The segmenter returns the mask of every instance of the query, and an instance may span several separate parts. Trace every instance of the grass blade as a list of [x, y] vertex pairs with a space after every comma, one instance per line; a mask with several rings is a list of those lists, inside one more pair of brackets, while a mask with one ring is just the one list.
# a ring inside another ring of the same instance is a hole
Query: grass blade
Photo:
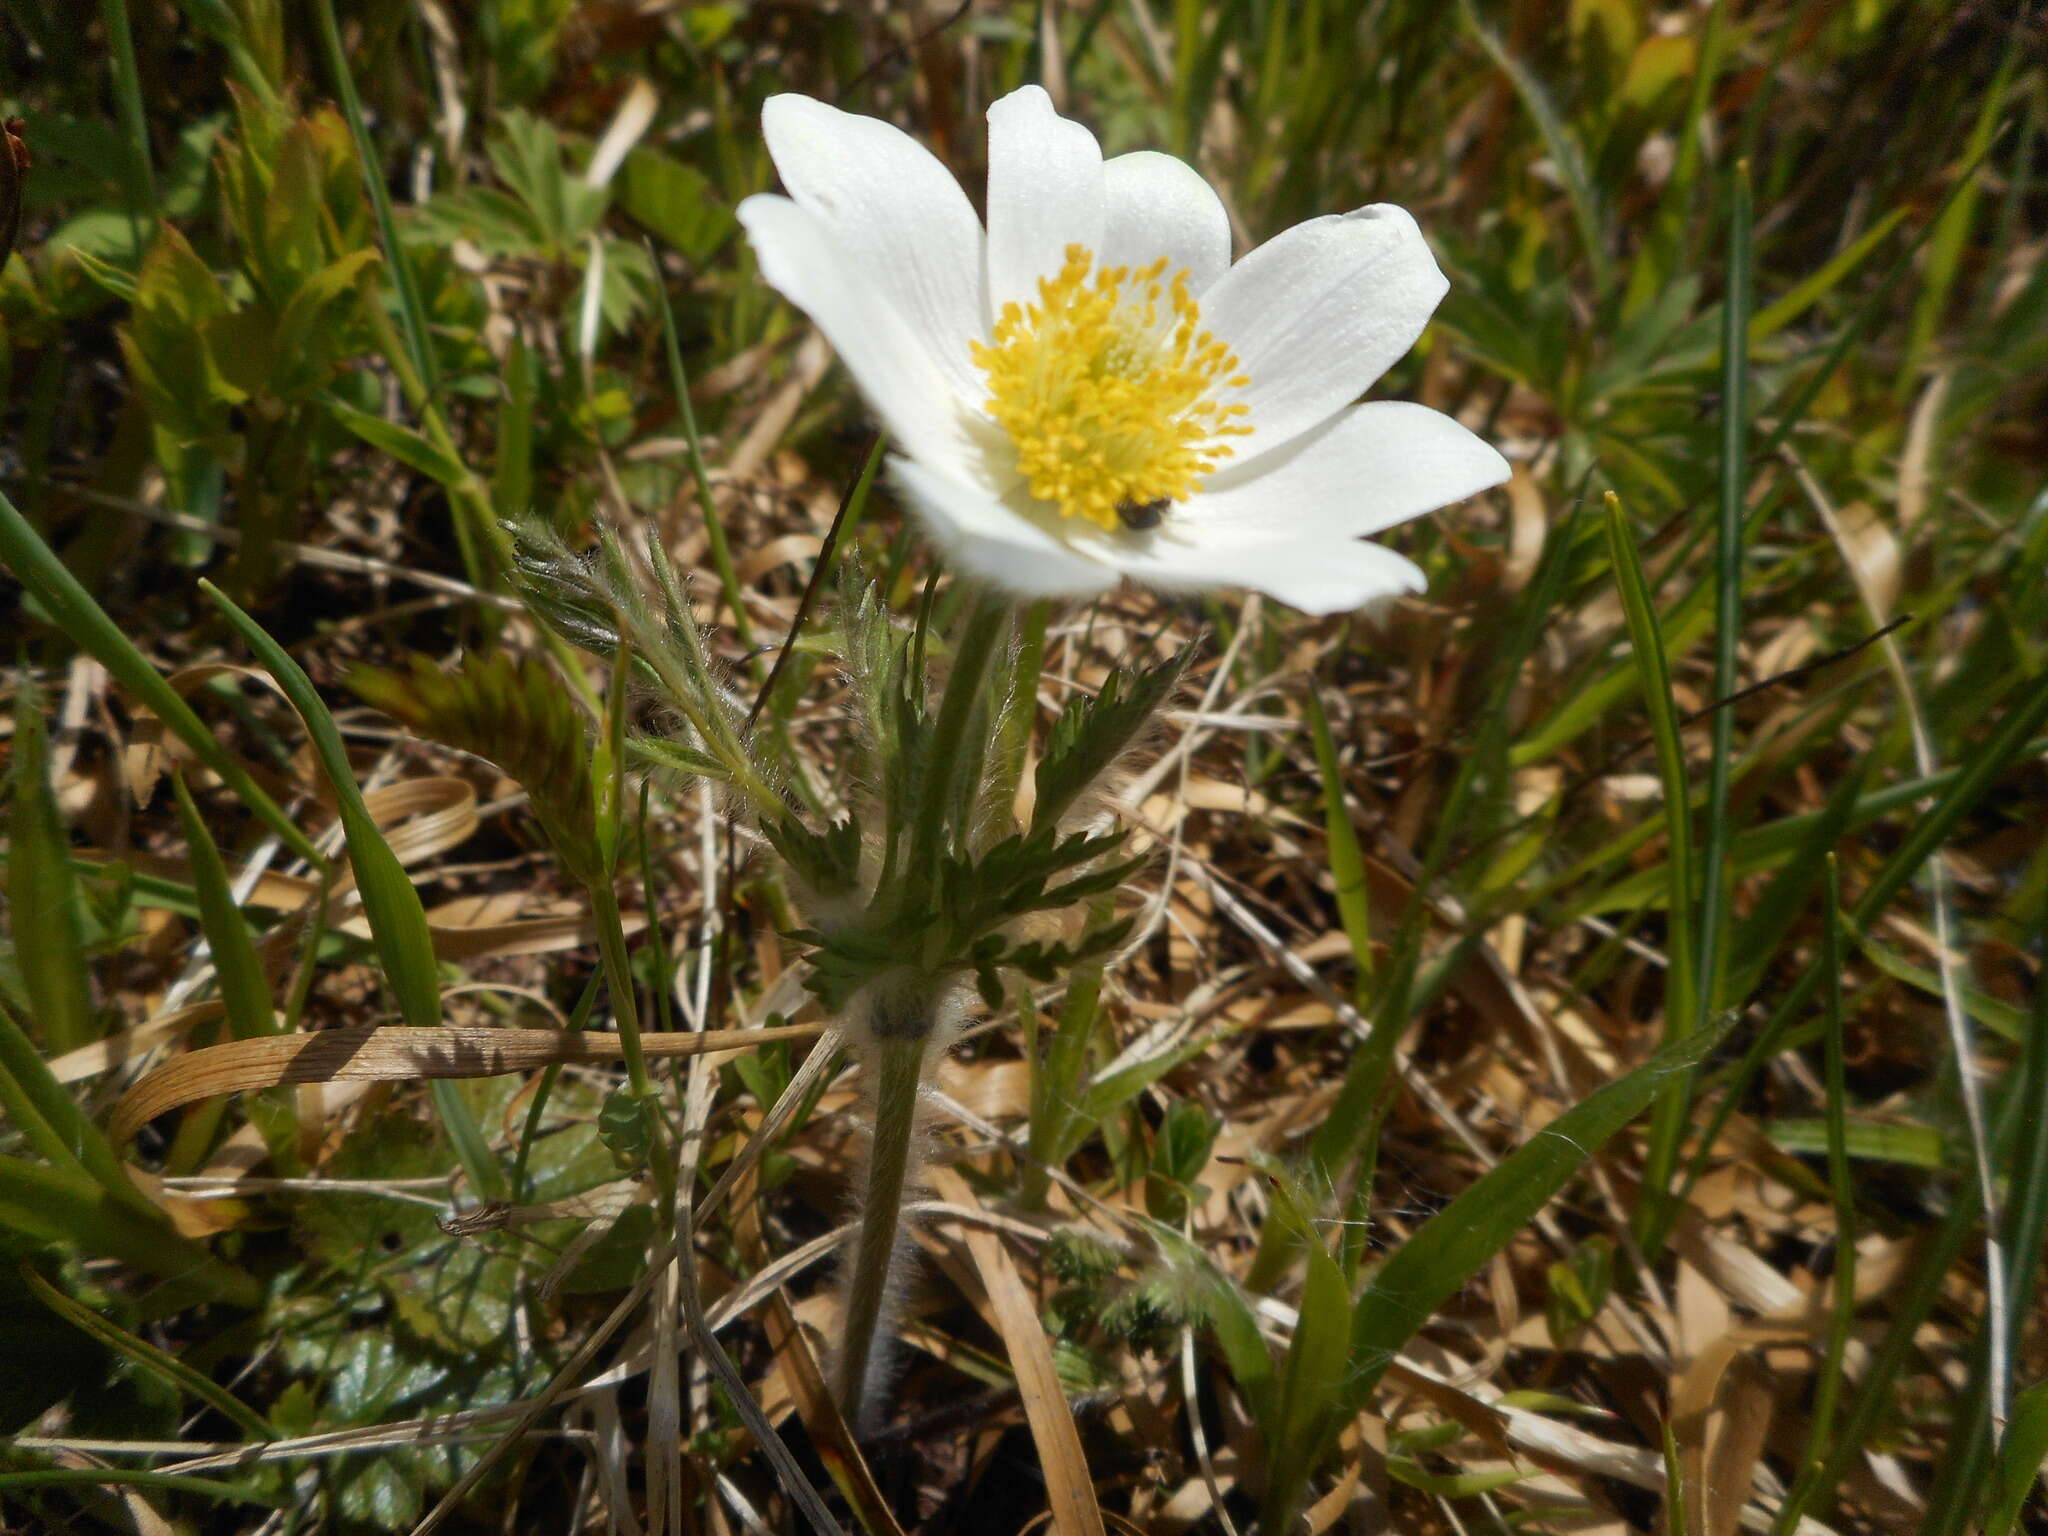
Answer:
[[2034, 1492], [2044, 1459], [2048, 1461], [2048, 1380], [2024, 1389], [2015, 1399], [2013, 1415], [1993, 1470], [1992, 1507], [1984, 1526], [1985, 1536], [2008, 1536], [2015, 1530], [2028, 1498]]
[[1629, 1073], [1605, 1085], [1552, 1122], [1424, 1223], [1378, 1272], [1353, 1310], [1350, 1372], [1340, 1402], [1347, 1413], [1361, 1409], [1395, 1355], [1432, 1315], [1539, 1212], [1603, 1145], [1679, 1081], [1687, 1079], [1724, 1036], [1727, 1025], [1721, 1024], [1674, 1041]]
[[1835, 1212], [1834, 1257], [1834, 1304], [1824, 1357], [1816, 1382], [1809, 1438], [1798, 1478], [1773, 1522], [1772, 1536], [1787, 1536], [1798, 1529], [1832, 1445], [1849, 1331], [1857, 1306], [1855, 1286], [1857, 1228], [1854, 1183], [1849, 1161], [1843, 995], [1842, 997], [1839, 870], [1832, 854], [1826, 860], [1826, 907], [1822, 940], [1822, 965], [1827, 974], [1826, 1117], [1827, 1165]]
[[[1742, 612], [1743, 521], [1747, 471], [1748, 318], [1750, 305], [1751, 215], [1748, 167], [1736, 166], [1729, 231], [1727, 291], [1723, 306], [1723, 361], [1715, 581], [1714, 699], [1729, 699], [1735, 694]], [[1718, 1005], [1730, 901], [1729, 848], [1731, 837], [1729, 798], [1734, 755], [1735, 710], [1721, 707], [1712, 714], [1699, 899], [1690, 1029], [1703, 1029]], [[1676, 1167], [1682, 1128], [1676, 1118], [1689, 1106], [1690, 1092], [1660, 1107], [1658, 1129], [1669, 1141], [1654, 1140], [1645, 1180], [1654, 1208]], [[1673, 863], [1674, 922], [1686, 916], [1675, 895], [1689, 889], [1688, 875]], [[1666, 799], [1673, 833], [1688, 819], [1687, 801]], [[1678, 945], [1672, 945], [1674, 971], [1678, 964]], [[1679, 760], [1679, 784], [1683, 785], [1683, 757]]]
[[48, 775], [48, 743], [39, 691], [24, 684], [17, 698], [10, 845], [7, 852], [10, 923], [24, 991], [48, 1048], [62, 1054], [91, 1042], [98, 1034], [84, 943], [82, 902], [71, 857], [69, 838]]
[[1345, 1342], [1350, 1304], [1348, 1286], [1337, 1262], [1311, 1234], [1307, 1240], [1308, 1272], [1297, 1325], [1279, 1383], [1277, 1407], [1267, 1434], [1267, 1483], [1259, 1529], [1276, 1536], [1287, 1530], [1316, 1466], [1315, 1456], [1327, 1440], [1328, 1423], [1347, 1370]]
[[0, 1004], [0, 1102], [24, 1137], [56, 1167], [78, 1167], [113, 1195], [153, 1215], [155, 1211], [139, 1192], [100, 1129], [89, 1120], [54, 1074], [13, 1015]]
[[166, 1281], [169, 1294], [186, 1300], [210, 1298], [249, 1308], [260, 1304], [263, 1289], [252, 1276], [222, 1261], [195, 1242], [176, 1234], [163, 1214], [115, 1194], [78, 1169], [39, 1166], [14, 1157], [0, 1156], [0, 1227], [36, 1243], [70, 1245], [91, 1256], [115, 1258]]
[[[1947, 1457], [1929, 1499], [1931, 1513], [1923, 1530], [1930, 1536], [1955, 1536], [1966, 1529], [1977, 1508], [1972, 1493], [1991, 1478], [1999, 1500], [2017, 1497], [2010, 1509], [2017, 1514], [2048, 1445], [2033, 1445], [2033, 1463], [2021, 1471], [2027, 1441], [2048, 1435], [2048, 1408], [2039, 1385], [2020, 1395], [2037, 1399], [2028, 1409], [2016, 1402], [2009, 1423], [1995, 1423], [1991, 1375], [1997, 1356], [1989, 1332], [1997, 1313], [1993, 1308], [1980, 1323], [1968, 1380], [1949, 1436]], [[2009, 1258], [2006, 1317], [2013, 1319], [2009, 1349], [2017, 1351], [2019, 1327], [2033, 1301], [2033, 1287], [2048, 1226], [2048, 987], [2037, 986], [2023, 1053], [2012, 1089], [2021, 1107], [2018, 1146], [1998, 1162], [2011, 1173], [2004, 1215], [2005, 1251]], [[1995, 1517], [1986, 1530], [1999, 1526]]]
[[111, 1350], [133, 1362], [140, 1369], [169, 1383], [175, 1390], [207, 1404], [262, 1441], [277, 1438], [269, 1423], [233, 1394], [173, 1356], [111, 1322], [43, 1278], [30, 1263], [20, 1264], [21, 1277], [34, 1296], [53, 1312]]
[[414, 369], [430, 393], [439, 387], [438, 369], [429, 339], [426, 311], [415, 278], [399, 238], [393, 208], [365, 122], [336, 19], [333, 0], [316, 0], [316, 13], [322, 48], [339, 102], [354, 143], [365, 188], [376, 217], [380, 238], [397, 292], [403, 334]]
[[327, 862], [308, 838], [224, 749], [183, 698], [163, 678], [36, 533], [5, 495], [0, 493], [0, 557], [45, 614], [79, 646], [100, 662], [121, 686], [153, 712], [230, 790], [299, 856], [320, 869]]
[[[1608, 540], [1631, 643], [1649, 714], [1667, 818], [1669, 892], [1667, 938], [1669, 961], [1665, 998], [1665, 1038], [1668, 1043], [1683, 1039], [1700, 1027], [1692, 902], [1694, 886], [1688, 784], [1679, 723], [1661, 631], [1643, 568], [1618, 498], [1610, 493], [1606, 499]], [[1641, 1231], [1651, 1235], [1661, 1227], [1671, 1176], [1676, 1166], [1691, 1098], [1690, 1078], [1680, 1073], [1665, 1086], [1653, 1118], [1644, 1174]]]
[[[441, 1023], [439, 972], [419, 894], [371, 816], [356, 781], [340, 733], [307, 675], [270, 635], [211, 582], [201, 581], [202, 589], [279, 684], [302, 719], [334, 792], [362, 903], [385, 974], [408, 1026], [432, 1027]], [[499, 1199], [504, 1193], [504, 1176], [466, 1100], [452, 1083], [436, 1080], [432, 1092], [453, 1145], [479, 1195]]]
[[248, 929], [233, 894], [226, 868], [180, 774], [172, 773], [172, 784], [189, 854], [200, 913], [230, 1031], [238, 1039], [274, 1033], [277, 1027], [267, 980]]

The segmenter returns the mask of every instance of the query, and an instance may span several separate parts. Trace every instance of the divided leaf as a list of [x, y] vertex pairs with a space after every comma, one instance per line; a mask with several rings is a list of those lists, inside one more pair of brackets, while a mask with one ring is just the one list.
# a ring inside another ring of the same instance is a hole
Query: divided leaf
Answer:
[[1177, 684], [1194, 652], [1193, 642], [1168, 659], [1134, 675], [1114, 670], [1095, 699], [1073, 698], [1054, 726], [1045, 754], [1035, 773], [1036, 796], [1032, 829], [1034, 833], [1055, 825], [1128, 747]]

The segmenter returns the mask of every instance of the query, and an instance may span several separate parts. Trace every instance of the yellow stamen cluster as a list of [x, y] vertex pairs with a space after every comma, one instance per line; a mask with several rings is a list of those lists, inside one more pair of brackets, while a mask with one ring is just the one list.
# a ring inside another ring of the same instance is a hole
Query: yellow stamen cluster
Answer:
[[989, 380], [988, 411], [1014, 444], [1019, 470], [1034, 497], [1111, 530], [1119, 527], [1119, 509], [1186, 500], [1234, 451], [1223, 439], [1250, 434], [1249, 407], [1217, 398], [1248, 383], [1230, 349], [1202, 328], [1184, 269], [1168, 279], [1165, 257], [1141, 268], [1097, 267], [1087, 247], [1068, 245], [1059, 274], [1040, 280], [1036, 304], [1007, 303], [996, 320], [992, 344], [970, 343], [971, 356]]

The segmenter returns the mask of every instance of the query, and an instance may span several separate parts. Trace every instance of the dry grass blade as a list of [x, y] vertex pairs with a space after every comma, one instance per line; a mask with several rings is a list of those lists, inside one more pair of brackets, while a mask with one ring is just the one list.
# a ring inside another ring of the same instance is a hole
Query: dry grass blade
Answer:
[[[965, 1227], [961, 1236], [980, 1273], [1009, 1355], [1044, 1474], [1054, 1527], [1063, 1536], [1106, 1536], [1082, 1444], [1053, 1362], [1038, 1309], [999, 1237], [977, 1224]], [[934, 1168], [928, 1177], [945, 1201], [975, 1210], [981, 1203], [965, 1180], [950, 1169]]]
[[[123, 1096], [113, 1113], [109, 1134], [117, 1146], [126, 1142], [144, 1123], [170, 1110], [214, 1096], [284, 1084], [476, 1078], [571, 1064], [604, 1064], [622, 1059], [619, 1037], [598, 1031], [572, 1034], [549, 1030], [448, 1026], [432, 1029], [367, 1026], [229, 1042], [191, 1053], [150, 1073]], [[814, 1038], [822, 1026], [792, 1025], [765, 1029], [650, 1033], [641, 1038], [649, 1057], [680, 1057], [706, 1053], [746, 1051], [774, 1041]]]
[[831, 1393], [819, 1363], [786, 1297], [779, 1292], [770, 1296], [762, 1323], [801, 1421], [836, 1484], [858, 1513], [863, 1530], [874, 1536], [903, 1536], [901, 1525], [894, 1516]]

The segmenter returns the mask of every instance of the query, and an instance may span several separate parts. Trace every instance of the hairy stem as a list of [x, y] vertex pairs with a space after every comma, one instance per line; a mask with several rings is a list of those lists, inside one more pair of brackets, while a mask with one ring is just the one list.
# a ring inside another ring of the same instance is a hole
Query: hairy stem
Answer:
[[857, 1249], [850, 1269], [843, 1337], [836, 1371], [835, 1394], [849, 1422], [859, 1427], [874, 1359], [874, 1341], [889, 1297], [905, 1187], [916, 1140], [919, 1098], [925, 1058], [933, 1021], [928, 1009], [914, 1033], [888, 1030], [877, 1007], [864, 1069], [874, 1074], [874, 1114]]

